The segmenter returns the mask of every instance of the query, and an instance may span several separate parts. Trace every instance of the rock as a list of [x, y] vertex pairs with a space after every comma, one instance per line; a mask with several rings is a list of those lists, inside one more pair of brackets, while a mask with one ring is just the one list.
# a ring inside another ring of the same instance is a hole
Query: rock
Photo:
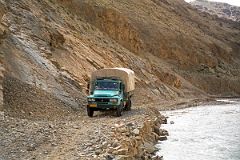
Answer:
[[163, 136], [169, 136], [169, 135], [168, 131], [164, 129], [160, 129], [160, 135]]
[[131, 122], [125, 125], [128, 127], [133, 127], [135, 125]]
[[123, 127], [121, 126], [125, 125], [122, 123], [117, 123], [113, 125], [117, 128]]
[[126, 132], [125, 134], [128, 138], [130, 136], [130, 132]]
[[110, 153], [111, 153], [115, 150], [114, 149], [113, 147], [109, 147], [107, 152]]
[[137, 135], [136, 140], [142, 140], [142, 137], [138, 136]]
[[64, 34], [61, 34], [58, 30], [54, 29], [51, 29], [50, 32], [50, 39], [51, 39], [49, 43], [50, 46], [53, 47], [57, 48], [63, 46], [64, 41], [65, 43], [65, 39], [63, 35]]
[[158, 150], [154, 145], [149, 143], [145, 143], [144, 145], [144, 149], [145, 149], [147, 153], [152, 154], [154, 153]]
[[114, 148], [114, 150], [118, 150], [122, 147], [120, 146], [118, 146]]
[[157, 135], [161, 135], [161, 132], [159, 127], [158, 126], [154, 126], [153, 130]]
[[162, 124], [167, 124], [167, 118], [163, 116], [161, 118]]
[[90, 143], [88, 143], [84, 145], [88, 146], [92, 146], [94, 144]]
[[132, 133], [137, 136], [140, 134], [139, 128], [138, 130], [137, 128], [133, 130]]
[[174, 121], [170, 121], [170, 124], [174, 124]]
[[160, 141], [164, 141], [168, 139], [167, 138], [166, 136], [159, 136], [158, 140]]
[[102, 143], [102, 148], [107, 148], [108, 143], [105, 141]]
[[99, 149], [95, 151], [95, 154], [98, 155], [103, 151]]
[[130, 156], [124, 155], [119, 155], [115, 157], [115, 160], [127, 160], [132, 159]]
[[81, 127], [76, 125], [72, 127], [75, 129], [79, 129]]
[[126, 131], [128, 130], [124, 127], [120, 128], [117, 130], [122, 133], [128, 132]]
[[24, 114], [25, 114], [25, 111], [21, 110], [21, 113]]
[[51, 143], [52, 146], [57, 146], [57, 144], [55, 143]]
[[128, 149], [123, 149], [121, 148], [113, 152], [114, 155], [127, 155], [128, 151]]
[[31, 144], [28, 148], [27, 146], [27, 151], [35, 151], [36, 150], [36, 146], [33, 144]]
[[107, 154], [106, 158], [105, 156], [106, 160], [113, 160], [115, 157], [114, 156], [109, 154], [108, 156]]
[[49, 124], [49, 128], [53, 128], [53, 125], [51, 124]]
[[119, 146], [119, 142], [116, 140], [115, 140], [112, 145], [113, 148], [117, 148], [115, 147]]
[[213, 68], [209, 68], [209, 72], [211, 73], [215, 73], [215, 70]]
[[163, 160], [163, 156], [158, 156], [158, 155], [150, 158], [153, 160]]
[[95, 149], [92, 147], [88, 147], [87, 150], [89, 151], [93, 151]]

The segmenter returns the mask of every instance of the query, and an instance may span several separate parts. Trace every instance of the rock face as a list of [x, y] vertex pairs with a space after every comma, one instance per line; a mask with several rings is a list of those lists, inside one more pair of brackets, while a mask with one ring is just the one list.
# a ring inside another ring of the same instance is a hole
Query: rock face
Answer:
[[[3, 110], [3, 85], [2, 87], [3, 81], [5, 68], [4, 67], [4, 53], [0, 51], [0, 111]], [[0, 22], [0, 47], [2, 43], [6, 36], [6, 29]], [[0, 18], [1, 20], [6, 11], [6, 9], [0, 2]]]
[[220, 16], [218, 17], [229, 19], [238, 22], [240, 22], [240, 7], [236, 6], [233, 6], [226, 3], [215, 2], [211, 2], [206, 0], [196, 0], [190, 3], [199, 10], [205, 12], [209, 13], [210, 14]]
[[[42, 111], [52, 109], [61, 115], [81, 108], [85, 105], [87, 85], [91, 71], [106, 67], [126, 67], [135, 71], [137, 82], [134, 103], [139, 104], [186, 97], [205, 97], [209, 94], [222, 95], [240, 95], [240, 62], [239, 57], [240, 43], [240, 29], [238, 23], [223, 20], [205, 13], [200, 13], [183, 1], [157, 0], [146, 0], [140, 1], [130, 0], [126, 2], [103, 0], [98, 1], [90, 0], [57, 0], [27, 1], [1, 0], [0, 5], [1, 24], [0, 33], [1, 38], [0, 49], [4, 64], [5, 75], [3, 79], [3, 94], [4, 108], [9, 115], [14, 115], [21, 112], [23, 117], [38, 115], [41, 119]], [[28, 114], [28, 108], [32, 108], [32, 114]], [[27, 93], [31, 89], [34, 94]], [[26, 111], [20, 112], [23, 107]]]

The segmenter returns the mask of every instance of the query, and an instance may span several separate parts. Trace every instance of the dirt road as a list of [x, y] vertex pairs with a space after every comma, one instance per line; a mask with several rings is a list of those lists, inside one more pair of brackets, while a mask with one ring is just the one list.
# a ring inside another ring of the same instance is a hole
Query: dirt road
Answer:
[[[123, 116], [118, 118], [112, 113], [101, 113], [92, 118], [87, 117], [84, 113], [77, 113], [70, 116], [51, 121], [47, 120], [33, 120], [16, 118], [10, 117], [1, 112], [0, 123], [0, 159], [80, 159], [78, 158], [84, 159], [101, 158], [97, 156], [107, 151], [107, 147], [112, 145], [117, 146], [117, 142], [111, 142], [111, 131], [116, 125], [120, 125], [122, 123], [127, 123], [141, 121], [145, 114], [144, 109], [136, 108], [131, 111], [125, 112]], [[101, 149], [101, 145], [105, 147]]]

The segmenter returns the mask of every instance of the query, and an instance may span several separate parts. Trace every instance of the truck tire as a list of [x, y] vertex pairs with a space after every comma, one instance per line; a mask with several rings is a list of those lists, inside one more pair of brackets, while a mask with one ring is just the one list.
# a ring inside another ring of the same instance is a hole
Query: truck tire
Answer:
[[123, 103], [122, 101], [119, 107], [117, 107], [116, 113], [117, 118], [118, 117], [122, 116], [123, 108]]
[[132, 104], [131, 99], [129, 99], [126, 105], [126, 111], [130, 111], [131, 109]]
[[92, 108], [88, 107], [87, 108], [87, 113], [89, 117], [93, 117], [94, 111]]

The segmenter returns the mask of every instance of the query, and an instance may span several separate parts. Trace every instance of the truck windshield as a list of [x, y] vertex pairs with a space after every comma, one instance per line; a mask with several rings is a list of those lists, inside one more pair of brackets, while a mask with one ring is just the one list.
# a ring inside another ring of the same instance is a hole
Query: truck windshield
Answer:
[[117, 82], [110, 82], [102, 81], [98, 81], [97, 83], [96, 81], [95, 88], [97, 90], [119, 90], [119, 83]]

